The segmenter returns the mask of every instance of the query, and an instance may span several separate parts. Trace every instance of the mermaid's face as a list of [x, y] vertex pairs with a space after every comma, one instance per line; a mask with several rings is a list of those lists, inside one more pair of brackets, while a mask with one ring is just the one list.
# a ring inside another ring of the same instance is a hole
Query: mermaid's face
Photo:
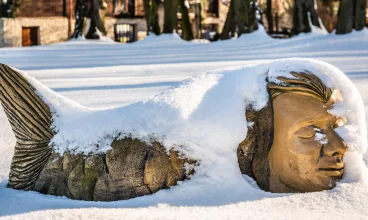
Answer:
[[324, 103], [313, 97], [291, 92], [286, 92], [273, 99], [274, 119], [274, 141], [268, 156], [270, 171], [270, 191], [278, 193], [319, 191], [333, 188], [337, 182], [341, 180], [344, 170], [343, 156], [348, 148], [342, 138], [333, 130], [337, 127], [342, 125], [346, 122], [346, 118], [337, 118], [327, 112], [331, 108], [332, 102]]

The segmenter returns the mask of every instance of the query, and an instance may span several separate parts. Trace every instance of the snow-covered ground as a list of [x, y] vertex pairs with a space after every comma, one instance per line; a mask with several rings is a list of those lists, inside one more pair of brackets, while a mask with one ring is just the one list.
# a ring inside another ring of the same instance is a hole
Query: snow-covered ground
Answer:
[[[286, 40], [270, 39], [262, 32], [242, 36], [238, 39], [206, 44], [184, 42], [174, 36], [151, 37], [147, 40], [128, 45], [124, 45], [106, 42], [77, 41], [54, 45], [30, 48], [0, 49], [0, 62], [25, 71], [58, 93], [82, 105], [96, 109], [104, 109], [126, 105], [151, 97], [192, 75], [212, 70], [248, 64], [254, 64], [281, 58], [298, 57], [315, 58], [329, 63], [341, 69], [353, 82], [359, 91], [365, 104], [365, 111], [368, 112], [368, 29], [343, 36], [329, 35], [304, 35]], [[75, 201], [64, 198], [42, 195], [38, 193], [11, 190], [6, 188], [6, 183], [15, 140], [4, 114], [1, 110], [0, 115], [0, 199], [0, 217], [21, 219], [40, 219], [44, 218], [63, 219], [124, 219], [185, 219], [192, 218], [215, 219], [231, 218], [258, 219], [345, 219], [365, 219], [368, 215], [368, 192], [367, 185], [360, 182], [339, 184], [334, 190], [322, 192], [301, 194], [277, 194], [265, 193], [259, 190], [241, 190], [237, 184], [229, 184], [225, 175], [219, 177], [218, 183], [211, 185], [212, 189], [201, 194], [195, 186], [184, 188], [180, 185], [153, 195], [130, 200], [106, 203]]]

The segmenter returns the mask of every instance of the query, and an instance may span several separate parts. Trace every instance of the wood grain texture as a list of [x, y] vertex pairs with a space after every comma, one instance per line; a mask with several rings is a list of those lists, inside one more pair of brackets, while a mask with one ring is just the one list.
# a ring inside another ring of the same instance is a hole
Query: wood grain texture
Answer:
[[16, 189], [32, 190], [39, 175], [51, 155], [52, 148], [49, 146], [51, 138], [55, 135], [51, 128], [52, 122], [52, 114], [49, 107], [42, 100], [37, 94], [36, 90], [32, 87], [22, 75], [13, 69], [6, 65], [0, 63], [0, 100], [15, 136], [16, 140], [15, 152], [12, 160], [10, 173], [8, 187]]

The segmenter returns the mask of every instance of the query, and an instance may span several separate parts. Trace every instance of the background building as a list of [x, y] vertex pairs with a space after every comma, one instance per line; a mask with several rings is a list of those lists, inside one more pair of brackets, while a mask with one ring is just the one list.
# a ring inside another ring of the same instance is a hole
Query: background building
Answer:
[[[15, 47], [24, 46], [43, 45], [65, 41], [69, 39], [74, 28], [75, 23], [74, 16], [74, 4], [75, 0], [22, 0], [15, 18], [8, 18], [6, 13], [7, 9], [4, 0], [0, 0], [0, 10], [2, 13], [0, 20], [0, 47]], [[143, 0], [108, 0], [105, 22], [108, 37], [119, 42], [131, 42], [142, 39], [146, 36], [146, 23], [144, 17]]]
[[[0, 47], [25, 46], [50, 44], [68, 40], [72, 26], [68, 18], [70, 14], [68, 9], [69, 7], [67, 0], [23, 0], [20, 5], [16, 18], [0, 18]], [[0, 10], [2, 13], [2, 17], [6, 17], [6, 13], [10, 10], [6, 8], [6, 0], [0, 0]]]
[[[75, 23], [74, 10], [75, 0], [0, 0], [0, 47], [15, 47], [24, 46], [43, 45], [61, 42], [68, 40], [73, 32]], [[127, 43], [143, 39], [147, 34], [147, 28], [145, 16], [143, 0], [99, 0], [106, 2], [105, 15], [105, 27], [109, 38], [118, 42]], [[189, 10], [189, 16], [192, 27], [193, 37], [198, 39], [217, 40], [219, 35], [222, 31], [226, 20], [231, 0], [189, 0], [185, 2]], [[295, 0], [272, 0], [272, 7], [273, 29], [270, 33], [272, 37], [282, 37], [289, 36], [293, 25], [293, 7]], [[330, 33], [336, 28], [340, 0], [316, 0], [318, 8], [317, 12], [323, 24]], [[164, 15], [163, 3], [158, 8], [159, 25], [163, 31]], [[181, 24], [181, 14], [178, 8], [177, 15], [178, 20], [176, 30], [179, 35], [182, 35]], [[261, 11], [265, 12], [267, 8], [267, 0], [257, 0]], [[262, 16], [262, 20], [267, 31], [269, 31], [266, 16]], [[368, 24], [368, 11], [367, 9], [366, 23]], [[88, 27], [88, 18], [85, 24]], [[15, 13], [11, 14], [12, 8]], [[10, 1], [12, 6], [8, 5]]]

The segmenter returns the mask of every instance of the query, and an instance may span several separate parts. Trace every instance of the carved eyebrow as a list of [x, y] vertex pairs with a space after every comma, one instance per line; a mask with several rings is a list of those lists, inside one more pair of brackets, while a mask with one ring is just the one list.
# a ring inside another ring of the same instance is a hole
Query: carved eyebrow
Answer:
[[[298, 124], [292, 127], [289, 131], [289, 133], [295, 133], [301, 129], [301, 128], [310, 127], [316, 128], [318, 127], [314, 126], [316, 124], [317, 120], [308, 120], [310, 121], [305, 121]], [[320, 121], [319, 119], [318, 121]]]
[[315, 128], [317, 128], [319, 127], [315, 125], [317, 124], [321, 124], [321, 122], [328, 122], [333, 120], [333, 123], [337, 123], [335, 122], [339, 119], [333, 116], [327, 116], [327, 118], [324, 114], [323, 116], [320, 116], [318, 120], [318, 118], [314, 120], [310, 120], [304, 121], [292, 127], [289, 131], [290, 133], [294, 133], [298, 131], [300, 129], [306, 127], [311, 126]]

